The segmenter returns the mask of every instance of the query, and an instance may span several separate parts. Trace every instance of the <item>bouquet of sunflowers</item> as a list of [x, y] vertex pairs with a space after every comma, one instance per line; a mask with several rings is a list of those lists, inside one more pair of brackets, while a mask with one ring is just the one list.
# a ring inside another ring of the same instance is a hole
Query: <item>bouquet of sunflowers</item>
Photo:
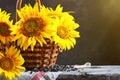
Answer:
[[[65, 12], [63, 11], [63, 7], [60, 6], [62, 5], [58, 5], [55, 10], [54, 10], [43, 5], [42, 6], [40, 0], [36, 0], [36, 2], [33, 7], [29, 4], [24, 4], [26, 5], [21, 8], [21, 6], [22, 0], [17, 0], [16, 9], [16, 20], [15, 24], [12, 23], [14, 22], [9, 20], [10, 14], [7, 14], [6, 11], [2, 11], [0, 8], [0, 50], [2, 51], [0, 54], [0, 61], [4, 62], [2, 63], [0, 63], [0, 73], [1, 71], [7, 77], [10, 79], [11, 79], [16, 76], [18, 76], [20, 75], [20, 71], [25, 71], [24, 66], [26, 69], [39, 68], [45, 67], [47, 66], [54, 65], [56, 61], [57, 57], [57, 56], [61, 50], [69, 50], [74, 47], [74, 46], [76, 43], [76, 38], [79, 38], [80, 36], [78, 31], [75, 30], [80, 26], [74, 21], [74, 17], [69, 13], [71, 12]], [[10, 73], [12, 75], [6, 75], [6, 74]], [[19, 73], [16, 71], [20, 70]], [[5, 47], [10, 47], [8, 48], [3, 48]], [[22, 64], [24, 67], [21, 66]], [[12, 64], [13, 66], [10, 65]]]

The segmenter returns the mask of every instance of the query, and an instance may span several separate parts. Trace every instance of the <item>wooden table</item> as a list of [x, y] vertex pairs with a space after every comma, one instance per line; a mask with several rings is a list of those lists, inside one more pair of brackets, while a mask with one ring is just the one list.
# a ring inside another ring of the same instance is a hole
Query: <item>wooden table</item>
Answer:
[[93, 66], [89, 68], [82, 68], [78, 70], [80, 72], [68, 72], [62, 73], [62, 74], [58, 76], [57, 80], [120, 80], [120, 66]]
[[[40, 80], [120, 80], [120, 68], [119, 64], [118, 66], [108, 65], [110, 66], [106, 65], [103, 65], [105, 66], [98, 66], [84, 67], [77, 69], [79, 70], [73, 71], [67, 71], [69, 72], [64, 71], [60, 72], [62, 71], [54, 72], [46, 72], [47, 74], [47, 76]], [[27, 71], [29, 72], [22, 72], [21, 76], [20, 77], [15, 79], [16, 80], [31, 80], [31, 76], [32, 77], [36, 72], [33, 72]], [[38, 79], [40, 75], [37, 75]], [[36, 80], [37, 79], [32, 79], [32, 80]], [[0, 80], [2, 80], [1, 78]], [[51, 75], [48, 75], [49, 74]]]

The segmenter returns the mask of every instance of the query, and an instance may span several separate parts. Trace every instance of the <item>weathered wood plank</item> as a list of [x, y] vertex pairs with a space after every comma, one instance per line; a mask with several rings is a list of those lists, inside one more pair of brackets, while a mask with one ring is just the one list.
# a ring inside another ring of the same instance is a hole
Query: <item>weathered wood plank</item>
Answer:
[[77, 70], [79, 71], [75, 72], [66, 72], [62, 74], [60, 74], [56, 80], [120, 80], [120, 66], [93, 66], [89, 68], [81, 68]]
[[[40, 77], [40, 74], [37, 74], [37, 77], [41, 80], [120, 80], [120, 66], [92, 66], [88, 67], [82, 67], [74, 71], [75, 70], [67, 71], [59, 71], [51, 72], [49, 71], [44, 73], [47, 73], [43, 76], [41, 77], [44, 79], [40, 79], [41, 75]], [[20, 77], [15, 79], [16, 80], [31, 80], [32, 77], [37, 73], [32, 71], [28, 71], [26, 72], [22, 72]], [[0, 80], [4, 80], [1, 76], [0, 79]], [[32, 80], [35, 80], [34, 77]], [[39, 70], [38, 72], [40, 72]]]

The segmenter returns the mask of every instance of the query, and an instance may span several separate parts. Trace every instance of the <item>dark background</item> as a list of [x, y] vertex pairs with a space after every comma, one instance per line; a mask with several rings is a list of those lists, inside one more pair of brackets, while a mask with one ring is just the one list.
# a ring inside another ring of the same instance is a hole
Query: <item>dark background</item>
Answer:
[[[83, 64], [86, 62], [90, 62], [94, 65], [119, 65], [120, 63], [120, 4], [120, 0], [41, 0], [42, 4], [43, 4], [46, 6], [54, 8], [58, 5], [56, 4], [60, 4], [64, 7], [64, 11], [75, 11], [75, 13], [71, 14], [75, 17], [75, 21], [80, 24], [80, 28], [78, 29], [80, 32], [81, 38], [79, 39], [77, 39], [77, 43], [76, 46], [72, 49], [68, 51], [63, 51], [63, 52], [59, 54], [57, 62], [57, 64]], [[0, 0], [0, 7], [5, 10], [6, 10], [11, 13], [11, 18], [15, 20], [15, 14], [16, 0]], [[34, 0], [23, 0], [23, 5], [26, 3], [31, 3], [32, 5], [34, 4]]]

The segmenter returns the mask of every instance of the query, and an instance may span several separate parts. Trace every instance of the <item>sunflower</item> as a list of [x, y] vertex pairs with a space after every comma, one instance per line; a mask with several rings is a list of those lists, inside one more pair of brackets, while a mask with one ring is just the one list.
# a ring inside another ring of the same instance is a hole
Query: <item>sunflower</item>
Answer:
[[72, 20], [74, 20], [74, 17], [71, 15], [69, 14], [74, 12], [73, 11], [65, 12], [63, 12], [63, 6], [62, 8], [60, 4], [58, 5], [57, 6], [55, 10], [54, 10], [51, 8], [48, 9], [48, 16], [53, 17], [51, 18], [56, 18], [61, 19], [62, 17], [66, 17]]
[[53, 37], [54, 41], [58, 44], [59, 44], [62, 49], [67, 50], [65, 49], [71, 50], [69, 49], [73, 48], [76, 43], [76, 39], [74, 38], [79, 38], [80, 37], [79, 32], [74, 29], [78, 29], [77, 28], [79, 25], [73, 21], [69, 21], [68, 18], [64, 18], [62, 19], [61, 19], [57, 29], [57, 33], [56, 36]]
[[10, 40], [11, 42], [12, 37], [11, 33], [10, 35], [11, 31], [10, 28], [15, 27], [15, 25], [13, 25], [13, 21], [11, 20], [12, 21], [9, 20], [10, 16], [10, 13], [5, 12], [7, 11], [2, 11], [0, 8], [0, 41], [4, 44], [9, 42]]
[[47, 9], [44, 8], [46, 7], [41, 7], [40, 11], [39, 12], [38, 6], [37, 2], [33, 7], [29, 4], [24, 6], [24, 7], [17, 11], [18, 15], [20, 18], [20, 19], [16, 24], [20, 27], [14, 28], [11, 30], [13, 31], [12, 34], [16, 34], [16, 35], [13, 40], [15, 40], [13, 41], [17, 40], [17, 44], [21, 47], [23, 47], [23, 50], [27, 49], [30, 46], [33, 51], [34, 49], [34, 45], [35, 47], [36, 42], [40, 42], [38, 43], [42, 46], [44, 44], [46, 44], [45, 38], [46, 38], [50, 39], [52, 35], [55, 35], [56, 31], [56, 27], [53, 27], [56, 25], [55, 22], [53, 22], [51, 18], [47, 16]]
[[1, 74], [7, 78], [7, 79], [11, 80], [16, 77], [20, 76], [20, 72], [25, 70], [25, 68], [21, 66], [24, 62], [24, 60], [22, 56], [20, 54], [20, 50], [18, 50], [13, 46], [9, 47], [11, 48], [6, 48], [6, 49], [5, 53], [1, 53], [0, 51], [0, 74]]
[[53, 37], [53, 39], [56, 43], [60, 45], [61, 48], [65, 50], [68, 49], [68, 50], [72, 48], [73, 48], [76, 43], [76, 39], [74, 38], [79, 38], [80, 36], [78, 31], [75, 30], [79, 27], [79, 23], [78, 25], [74, 20], [74, 17], [72, 15], [71, 16], [69, 12], [63, 12], [63, 8], [58, 5], [54, 11], [52, 8], [51, 8], [48, 14], [50, 16], [52, 17], [50, 18], [58, 19], [59, 21], [57, 27], [57, 31], [56, 36]]

